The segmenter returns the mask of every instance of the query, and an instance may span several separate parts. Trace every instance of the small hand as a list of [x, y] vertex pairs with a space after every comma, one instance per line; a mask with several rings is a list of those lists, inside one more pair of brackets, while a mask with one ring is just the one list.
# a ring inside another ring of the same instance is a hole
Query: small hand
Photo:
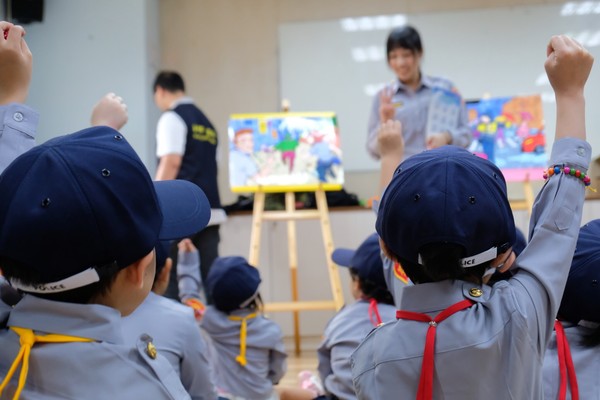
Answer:
[[92, 111], [91, 120], [92, 126], [96, 126], [105, 125], [117, 130], [121, 129], [126, 123], [128, 119], [127, 107], [122, 98], [113, 93], [109, 93], [102, 97], [94, 107]]
[[28, 95], [31, 80], [32, 66], [32, 54], [24, 38], [25, 34], [25, 30], [20, 26], [4, 21], [0, 21], [0, 28], [4, 33], [4, 39], [0, 39], [0, 105], [7, 104], [12, 102], [19, 103], [24, 103]]
[[402, 133], [402, 126], [400, 121], [396, 120], [388, 120], [381, 124], [378, 133], [378, 144], [381, 157], [384, 157], [389, 154], [399, 155], [402, 156], [404, 149], [404, 141]]
[[178, 250], [181, 252], [192, 252], [197, 251], [197, 250], [190, 238], [185, 238], [178, 243]]
[[444, 146], [449, 144], [453, 141], [451, 135], [447, 132], [441, 132], [437, 133], [431, 134], [427, 137], [426, 144], [427, 149], [432, 149]]
[[546, 71], [550, 82], [557, 96], [560, 95], [579, 95], [583, 93], [583, 89], [591, 70], [593, 62], [593, 58], [589, 52], [573, 39], [563, 35], [552, 37], [547, 47], [547, 59], [544, 65]]
[[395, 108], [392, 102], [392, 98], [393, 94], [390, 88], [386, 88], [381, 91], [379, 98], [380, 98], [379, 115], [380, 119], [380, 123], [390, 120], [394, 119], [395, 115]]

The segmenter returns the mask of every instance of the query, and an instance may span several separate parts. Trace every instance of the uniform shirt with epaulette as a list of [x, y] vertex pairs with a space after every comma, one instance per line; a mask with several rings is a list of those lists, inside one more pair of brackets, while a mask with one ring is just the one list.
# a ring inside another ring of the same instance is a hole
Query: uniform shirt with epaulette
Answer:
[[151, 292], [140, 306], [130, 315], [123, 319], [123, 332], [126, 343], [134, 344], [141, 333], [147, 333], [152, 336], [158, 352], [166, 358], [180, 377], [183, 385], [193, 400], [213, 400], [217, 397], [211, 377], [211, 370], [208, 359], [208, 352], [207, 345], [195, 319], [191, 308], [170, 299], [155, 294]]
[[[563, 173], [548, 179], [534, 203], [530, 225], [531, 239], [516, 261], [517, 273], [510, 279], [495, 283], [493, 287], [485, 285], [481, 287], [465, 281], [445, 281], [408, 286], [403, 289], [399, 309], [434, 316], [448, 307], [465, 299], [471, 299], [475, 304], [439, 323], [436, 330], [433, 387], [433, 400], [496, 399], [543, 399], [542, 363], [566, 282], [579, 231], [585, 190], [581, 180]], [[369, 334], [352, 356], [353, 383], [360, 399], [416, 398], [428, 324], [420, 321], [399, 320], [384, 325]], [[587, 142], [568, 137], [555, 143], [549, 165], [568, 165], [586, 171], [591, 157], [591, 148]]]
[[[50, 333], [92, 339], [92, 342], [48, 343], [37, 343], [33, 345], [29, 359], [29, 369], [25, 386], [20, 396], [22, 400], [60, 400], [147, 399], [181, 400], [190, 398], [169, 362], [157, 352], [150, 336], [141, 333], [133, 346], [127, 344], [123, 338], [120, 313], [116, 309], [96, 304], [74, 304], [46, 300], [26, 294], [12, 310], [0, 309], [0, 322], [4, 319], [6, 324], [0, 328], [0, 379], [4, 377], [21, 349], [19, 336], [7, 327], [19, 327], [31, 329], [37, 334], [41, 335]], [[2, 395], [0, 399], [12, 399], [19, 377], [17, 372]]]
[[215, 376], [215, 382], [218, 391], [244, 398], [256, 400], [271, 398], [273, 390], [273, 385], [278, 383], [285, 373], [286, 369], [286, 355], [282, 339], [283, 335], [278, 325], [260, 314], [247, 320], [246, 351], [245, 357], [248, 363], [244, 366], [237, 362], [236, 358], [240, 352], [240, 330], [241, 322], [237, 320], [231, 320], [229, 316], [238, 317], [243, 317], [255, 312], [247, 309], [234, 311], [228, 315], [209, 305], [201, 321], [201, 326], [210, 339], [211, 363]]
[[[324, 331], [324, 338], [317, 351], [318, 359], [318, 371], [326, 391], [341, 400], [351, 400], [356, 398], [352, 382], [352, 377], [350, 365], [350, 357], [352, 353], [369, 332], [373, 330], [374, 326], [369, 315], [369, 301], [359, 300], [341, 309], [330, 321]], [[396, 309], [393, 305], [378, 303], [377, 307], [383, 323], [394, 320]]]

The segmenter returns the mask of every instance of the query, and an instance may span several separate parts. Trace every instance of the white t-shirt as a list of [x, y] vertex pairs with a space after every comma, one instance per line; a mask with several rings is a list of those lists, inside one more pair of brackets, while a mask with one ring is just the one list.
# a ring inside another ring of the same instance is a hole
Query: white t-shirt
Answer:
[[177, 105], [182, 104], [193, 103], [192, 99], [188, 97], [184, 97], [177, 100], [171, 105], [171, 109], [162, 114], [157, 124], [156, 138], [157, 144], [156, 154], [158, 158], [171, 154], [184, 155], [187, 135], [187, 127], [184, 121], [176, 112], [172, 111]]

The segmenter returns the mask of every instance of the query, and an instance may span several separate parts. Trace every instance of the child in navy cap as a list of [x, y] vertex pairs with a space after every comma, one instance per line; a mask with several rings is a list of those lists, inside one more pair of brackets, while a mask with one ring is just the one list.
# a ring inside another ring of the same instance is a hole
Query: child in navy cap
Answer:
[[250, 265], [241, 257], [220, 257], [215, 260], [207, 278], [207, 287], [213, 299], [213, 305], [208, 307], [201, 321], [201, 326], [211, 339], [211, 362], [215, 375], [215, 381], [220, 398], [241, 400], [245, 399], [260, 400], [274, 399], [278, 397], [273, 385], [278, 383], [286, 371], [286, 355], [279, 326], [262, 315], [259, 288], [261, 280], [258, 269]]
[[[197, 186], [183, 181], [152, 182], [147, 170], [133, 149], [119, 132], [107, 127], [96, 127], [53, 139], [22, 154], [9, 165], [0, 177], [0, 265], [7, 280], [25, 295], [14, 308], [0, 310], [0, 392], [4, 397], [25, 398], [43, 397], [100, 399], [121, 398], [185, 399], [189, 397], [169, 364], [157, 351], [148, 335], [140, 335], [134, 348], [126, 344], [122, 337], [121, 318], [133, 312], [150, 292], [155, 274], [155, 244], [160, 240], [169, 240], [194, 233], [206, 226], [210, 217], [210, 207], [204, 194]], [[89, 374], [90, 365], [97, 373]], [[20, 374], [14, 373], [21, 364]]]
[[600, 392], [598, 374], [600, 363], [600, 219], [596, 219], [583, 226], [580, 230], [576, 248], [559, 310], [554, 332], [545, 356], [543, 370], [545, 399], [595, 399]]
[[543, 395], [541, 365], [565, 284], [579, 229], [585, 188], [589, 181], [585, 174], [591, 158], [591, 147], [586, 143], [583, 90], [593, 62], [591, 55], [571, 38], [555, 35], [548, 45], [545, 67], [556, 96], [557, 112], [556, 141], [553, 147], [546, 183], [537, 197], [530, 222], [529, 243], [518, 259], [515, 275], [490, 287], [486, 283], [495, 270], [505, 271], [514, 264], [515, 226], [502, 173], [494, 164], [455, 146], [446, 146], [411, 156], [398, 167], [381, 199], [376, 224], [383, 250], [389, 258], [400, 263], [414, 285], [403, 289], [395, 322], [385, 323], [368, 335], [352, 356], [352, 374], [357, 397], [361, 399], [415, 398], [420, 399], [541, 399]]
[[386, 285], [380, 253], [379, 236], [375, 233], [367, 238], [356, 250], [337, 248], [332, 255], [333, 261], [340, 266], [349, 268], [352, 284], [352, 293], [356, 301], [340, 310], [327, 325], [324, 334], [324, 339], [318, 350], [318, 357], [319, 361], [318, 370], [329, 398], [352, 399], [356, 398], [353, 386], [350, 365], [350, 356], [367, 334], [380, 324], [394, 319], [396, 310], [392, 296]]
[[140, 334], [145, 332], [153, 337], [153, 341], [159, 353], [167, 359], [178, 374], [184, 387], [193, 400], [215, 400], [216, 394], [208, 358], [207, 344], [198, 326], [192, 309], [180, 303], [162, 296], [168, 285], [172, 260], [168, 258], [169, 242], [159, 242], [156, 247], [156, 277], [152, 291], [138, 308], [131, 314], [123, 319], [123, 333], [126, 341], [134, 345]]

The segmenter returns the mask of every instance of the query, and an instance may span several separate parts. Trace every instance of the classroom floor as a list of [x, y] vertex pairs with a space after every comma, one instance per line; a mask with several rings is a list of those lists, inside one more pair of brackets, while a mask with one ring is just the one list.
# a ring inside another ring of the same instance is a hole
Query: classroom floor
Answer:
[[314, 337], [303, 337], [301, 341], [301, 354], [296, 357], [294, 349], [293, 338], [285, 338], [284, 340], [288, 354], [287, 363], [287, 372], [279, 384], [279, 386], [286, 387], [292, 387], [297, 388], [299, 384], [298, 381], [298, 374], [304, 370], [308, 370], [318, 375], [317, 370], [318, 361], [316, 351], [320, 338]]

